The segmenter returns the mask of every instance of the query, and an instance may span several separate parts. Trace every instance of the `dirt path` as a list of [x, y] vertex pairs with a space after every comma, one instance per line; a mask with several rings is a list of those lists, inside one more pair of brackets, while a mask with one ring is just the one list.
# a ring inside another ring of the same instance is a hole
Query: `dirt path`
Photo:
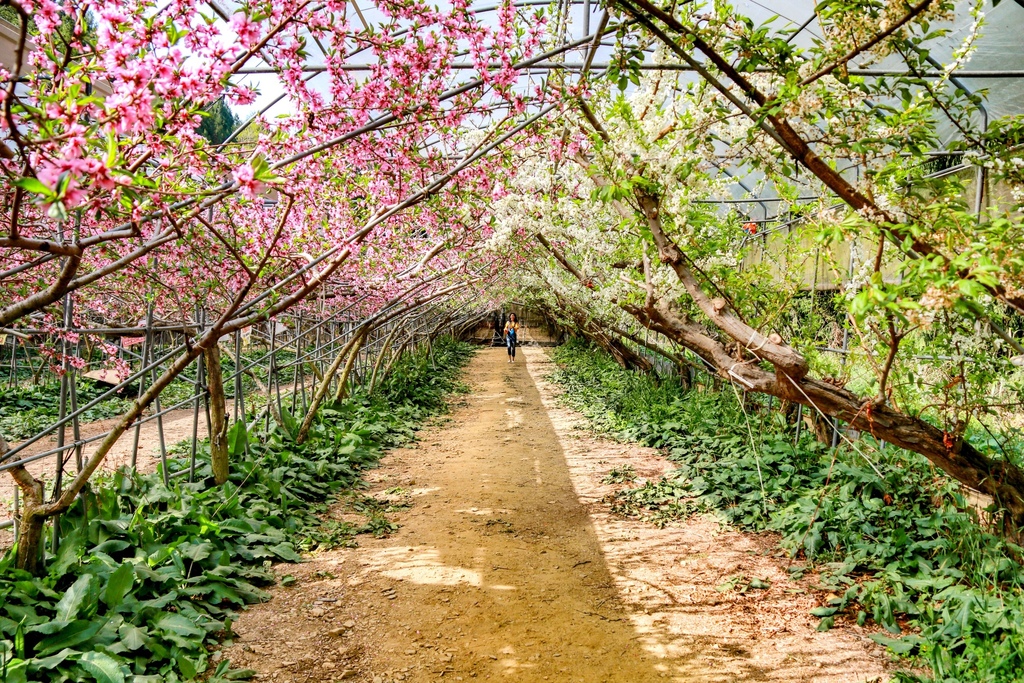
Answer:
[[[640, 521], [612, 518], [600, 498], [612, 489], [600, 481], [616, 461], [628, 461], [649, 477], [664, 471], [666, 464], [655, 452], [597, 439], [582, 432], [578, 418], [552, 404], [553, 388], [541, 380], [542, 396], [525, 363], [505, 364], [502, 349], [486, 349], [477, 354], [466, 373], [473, 391], [443, 424], [425, 430], [418, 445], [389, 454], [383, 467], [372, 473], [372, 490], [410, 497], [412, 507], [393, 516], [402, 527], [386, 539], [360, 538], [360, 547], [316, 554], [301, 566], [281, 565], [278, 572], [296, 576], [295, 586], [274, 588], [274, 599], [246, 612], [235, 627], [238, 638], [226, 653], [235, 665], [257, 669], [260, 679], [312, 683], [345, 680], [373, 682], [496, 679], [515, 681], [643, 682], [648, 681], [866, 681], [884, 673], [879, 654], [862, 635], [840, 630], [818, 635], [806, 611], [816, 604], [815, 597], [787, 592], [779, 560], [764, 555], [770, 543], [720, 532], [715, 524], [702, 520], [662, 531]], [[780, 581], [780, 588], [734, 597], [714, 590], [730, 571], [761, 572]], [[548, 357], [540, 349], [525, 352], [536, 374], [542, 373]]]

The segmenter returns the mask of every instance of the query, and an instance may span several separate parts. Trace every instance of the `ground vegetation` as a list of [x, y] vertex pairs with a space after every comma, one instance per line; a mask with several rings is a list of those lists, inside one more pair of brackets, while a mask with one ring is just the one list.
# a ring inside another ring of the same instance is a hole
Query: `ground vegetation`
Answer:
[[[790, 555], [790, 576], [820, 571], [820, 588], [827, 597], [813, 615], [820, 618], [820, 629], [829, 629], [838, 618], [876, 624], [884, 629], [871, 637], [908, 660], [899, 680], [970, 681], [1018, 680], [1024, 672], [1019, 624], [1024, 603], [1024, 574], [1019, 563], [1021, 548], [983, 524], [981, 509], [954, 480], [937, 470], [924, 458], [890, 446], [865, 452], [866, 443], [827, 448], [808, 430], [797, 431], [779, 406], [750, 395], [693, 388], [624, 370], [605, 354], [586, 343], [574, 342], [558, 349], [555, 379], [565, 390], [562, 398], [589, 416], [594, 427], [622, 438], [663, 449], [679, 468], [666, 477], [623, 489], [611, 502], [616, 511], [665, 526], [701, 513], [716, 515], [723, 523], [744, 529], [775, 532]], [[927, 665], [930, 675], [912, 673], [916, 665]], [[1011, 447], [1019, 451], [1024, 445], [1017, 440]]]
[[[337, 496], [357, 497], [363, 472], [376, 464], [384, 450], [409, 442], [424, 420], [444, 409], [446, 396], [459, 388], [457, 373], [472, 353], [468, 346], [441, 339], [431, 352], [406, 353], [373, 396], [362, 389], [322, 410], [307, 442], [296, 444], [297, 422], [289, 413], [267, 431], [261, 424], [247, 430], [237, 421], [227, 435], [233, 473], [223, 485], [216, 485], [206, 440], [195, 483], [165, 484], [160, 473], [143, 474], [126, 469], [98, 479], [59, 520], [60, 548], [44, 562], [45, 571], [36, 577], [14, 566], [15, 554], [8, 552], [0, 563], [0, 644], [4, 680], [9, 682], [94, 680], [105, 683], [205, 680], [249, 680], [254, 672], [230, 669], [230, 662], [213, 656], [219, 641], [231, 638], [231, 625], [239, 609], [269, 597], [263, 589], [275, 581], [271, 563], [300, 561], [299, 552], [353, 544], [359, 533], [386, 534], [393, 528], [380, 505], [355, 502], [366, 518], [361, 525], [322, 525], [320, 516]], [[176, 452], [183, 458], [187, 443]]]

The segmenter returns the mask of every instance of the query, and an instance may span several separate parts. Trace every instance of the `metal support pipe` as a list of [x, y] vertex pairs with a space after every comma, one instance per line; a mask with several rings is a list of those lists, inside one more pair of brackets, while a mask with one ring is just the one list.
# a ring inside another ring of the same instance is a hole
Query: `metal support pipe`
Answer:
[[[196, 463], [198, 444], [198, 431], [200, 404], [201, 397], [205, 389], [202, 383], [204, 362], [202, 355], [196, 358], [196, 377], [193, 388], [194, 403], [193, 406], [193, 417], [190, 456], [189, 477], [189, 481], [193, 483]], [[200, 318], [201, 312], [197, 304], [195, 315], [197, 322]]]
[[[157, 427], [159, 440], [160, 456], [163, 479], [165, 486], [169, 484], [169, 474], [167, 470], [167, 456], [165, 438], [163, 427], [163, 418], [161, 409], [160, 394], [156, 394], [154, 405], [157, 417]], [[148, 335], [150, 339], [151, 354], [153, 354], [156, 344], [156, 338], [151, 328], [152, 328], [154, 309], [153, 304], [150, 304], [147, 309], [147, 321]], [[156, 365], [151, 365], [150, 376], [151, 386], [157, 382]]]
[[298, 394], [300, 379], [304, 372], [302, 364], [298, 362], [303, 349], [302, 343], [303, 335], [302, 327], [303, 319], [301, 312], [298, 315], [296, 323], [296, 333], [295, 368], [293, 378], [293, 382], [290, 411], [294, 414], [296, 410], [296, 398]]
[[[234, 336], [234, 345], [235, 367], [234, 382], [235, 390], [234, 409], [236, 416], [236, 421], [240, 419], [243, 426], [243, 430], [247, 431], [245, 406], [242, 383], [241, 338], [240, 331], [235, 331]], [[248, 438], [244, 438], [244, 449], [247, 457], [249, 453], [249, 445]]]
[[265, 427], [268, 432], [270, 428], [271, 412], [269, 409], [270, 404], [273, 400], [274, 382], [276, 372], [275, 363], [275, 356], [276, 334], [277, 322], [273, 319], [267, 322], [271, 327], [267, 370], [268, 374], [267, 385], [267, 401], [268, 407]]

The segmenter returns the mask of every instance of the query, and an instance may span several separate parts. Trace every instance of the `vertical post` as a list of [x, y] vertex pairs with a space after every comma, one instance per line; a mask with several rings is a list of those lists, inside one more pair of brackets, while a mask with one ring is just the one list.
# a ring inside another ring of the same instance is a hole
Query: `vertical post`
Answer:
[[[148, 362], [149, 350], [150, 345], [147, 325], [147, 331], [145, 335], [141, 352], [141, 358], [138, 379], [138, 396], [143, 395], [145, 388], [145, 372], [143, 372]], [[137, 468], [137, 458], [139, 446], [141, 427], [141, 419], [136, 421], [133, 438], [133, 442], [131, 458], [131, 467], [133, 470]]]
[[[845, 369], [848, 360], [849, 350], [849, 323], [844, 319], [841, 368]], [[850, 243], [848, 275], [848, 284], [852, 282], [852, 277], [855, 267], [855, 250], [857, 246], [856, 239]], [[831, 447], [833, 448], [837, 447], [840, 439], [840, 430], [838, 418], [833, 417], [832, 421], [833, 431]]]
[[39, 373], [36, 370], [32, 362], [32, 358], [28, 346], [28, 341], [26, 341], [21, 347], [26, 358], [26, 361], [29, 367], [29, 372], [33, 385], [38, 384], [38, 374], [40, 374], [43, 365], [41, 361]]
[[[282, 408], [281, 383], [280, 374], [281, 370], [275, 356], [273, 359], [274, 363], [274, 379], [276, 380], [274, 384], [274, 392], [277, 405], [277, 415], [281, 416]], [[268, 407], [269, 405], [270, 397], [268, 397]], [[295, 367], [294, 362], [291, 367]]]
[[291, 400], [291, 411], [294, 416], [296, 409], [296, 402], [299, 389], [300, 376], [304, 374], [302, 369], [303, 341], [302, 325], [303, 320], [301, 311], [297, 316], [296, 327], [295, 341], [294, 345], [295, 349], [293, 365], [293, 384]]
[[[76, 473], [82, 471], [83, 467], [83, 447], [81, 443], [81, 433], [79, 416], [76, 414], [78, 409], [77, 392], [77, 372], [71, 371], [69, 378], [69, 395], [71, 411], [74, 416], [72, 419], [72, 433], [75, 444], [74, 449], [75, 453]], [[80, 340], [75, 343], [75, 352], [76, 356], [80, 356]], [[91, 363], [92, 354], [90, 349], [86, 362]], [[69, 322], [73, 325], [73, 317]]]
[[9, 386], [12, 387], [17, 383], [17, 363], [16, 359], [17, 355], [18, 338], [14, 334], [10, 335], [11, 343], [11, 354], [10, 373]]
[[[244, 429], [247, 429], [246, 422], [246, 414], [242, 384], [242, 373], [241, 338], [240, 331], [236, 330], [234, 334], [235, 370], [235, 400], [234, 404], [236, 417], [236, 420], [241, 420]], [[248, 456], [249, 450], [248, 437], [244, 441], [245, 452]], [[214, 415], [214, 429], [216, 429], [216, 419]]]
[[72, 426], [75, 452], [76, 472], [81, 472], [84, 466], [83, 459], [83, 446], [81, 443], [81, 433], [79, 416], [76, 414], [78, 410], [77, 391], [77, 383], [76, 374], [72, 373], [69, 380], [71, 411], [74, 416], [72, 419]]
[[373, 344], [376, 342], [377, 330], [373, 328], [367, 335], [367, 342], [360, 347], [354, 370], [354, 378], [352, 382], [353, 386], [364, 383], [365, 375], [365, 370], [368, 363], [369, 354]]
[[233, 336], [234, 352], [234, 361], [235, 365], [234, 369], [233, 392], [234, 390], [233, 413], [234, 422], [240, 421], [240, 401], [241, 385], [239, 359], [240, 359], [240, 332], [236, 331]]
[[277, 325], [276, 320], [272, 319], [267, 322], [271, 326], [270, 335], [268, 360], [267, 393], [266, 399], [267, 401], [266, 422], [266, 429], [268, 432], [270, 428], [271, 414], [270, 405], [273, 400], [274, 386], [274, 382], [276, 371], [275, 353], [276, 351], [276, 329]]
[[796, 422], [796, 428], [794, 442], [794, 448], [798, 445], [801, 433], [802, 423], [802, 419], [803, 405], [798, 403]]
[[[316, 367], [319, 371], [319, 376], [322, 377], [323, 369], [320, 363], [320, 350], [323, 327], [323, 318], [321, 317], [318, 322], [314, 338], [313, 345], [312, 365]], [[310, 393], [315, 394], [317, 387], [317, 374], [315, 373], [311, 379], [310, 388]], [[308, 408], [304, 387], [303, 390], [303, 409], [304, 411]]]
[[[336, 342], [339, 338], [343, 340], [350, 337], [351, 332], [350, 323], [346, 321], [340, 323], [340, 325], [331, 324], [332, 330], [327, 346], [327, 351], [325, 358], [335, 355]], [[336, 373], [329, 378], [325, 377], [328, 381], [328, 391], [335, 390], [337, 379]]]
[[[345, 320], [335, 325], [334, 323], [330, 323], [331, 331], [330, 339], [327, 343], [328, 356], [333, 352], [334, 342], [338, 335], [338, 328], [342, 337], [346, 337], [349, 323]], [[327, 383], [326, 391], [332, 391], [335, 387], [335, 381], [336, 375], [334, 374], [328, 377], [325, 373], [324, 379]]]
[[[198, 443], [198, 430], [200, 406], [202, 399], [203, 387], [204, 363], [202, 358], [196, 358], [196, 377], [193, 389], [193, 414], [189, 474], [189, 482], [193, 482], [194, 478]], [[203, 327], [201, 317], [201, 308], [197, 305], [195, 312], [196, 337], [201, 336]]]
[[[203, 387], [203, 398], [205, 415], [207, 427], [207, 437], [213, 432], [209, 392], [205, 390], [206, 384], [205, 363], [200, 363], [200, 367], [202, 374], [201, 386]], [[202, 323], [204, 330], [207, 319], [206, 311], [202, 310]]]
[[[163, 427], [163, 419], [159, 392], [154, 399], [154, 407], [156, 415], [162, 471], [162, 475], [165, 485], [169, 485], [169, 475], [167, 461], [167, 455], [165, 437]], [[151, 302], [147, 309], [147, 319], [146, 323], [147, 335], [150, 339], [151, 359], [156, 357], [154, 350], [156, 341], [153, 329], [153, 305]], [[157, 373], [155, 365], [150, 371], [150, 385], [154, 384], [157, 379]]]
[[[69, 386], [69, 374], [72, 370], [68, 362], [69, 347], [66, 336], [71, 328], [72, 316], [71, 305], [71, 296], [69, 292], [63, 299], [63, 325], [64, 335], [61, 340], [61, 370], [58, 418], [62, 423], [67, 414]], [[66, 424], [61, 424], [57, 436], [56, 470], [53, 491], [53, 499], [59, 498], [62, 488], [62, 483], [65, 459]], [[53, 517], [51, 544], [51, 552], [56, 553], [59, 547], [59, 517]]]

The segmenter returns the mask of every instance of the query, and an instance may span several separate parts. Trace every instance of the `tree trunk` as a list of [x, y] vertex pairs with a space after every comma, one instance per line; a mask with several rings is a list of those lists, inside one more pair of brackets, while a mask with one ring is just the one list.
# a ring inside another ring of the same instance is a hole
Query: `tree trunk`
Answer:
[[372, 394], [376, 386], [379, 371], [385, 357], [390, 349], [395, 337], [402, 327], [396, 323], [395, 327], [384, 341], [379, 354], [374, 364], [369, 384], [369, 393]]
[[606, 334], [600, 333], [593, 335], [599, 344], [608, 350], [622, 367], [629, 370], [638, 370], [642, 372], [650, 372], [653, 368], [653, 364], [650, 359], [631, 350], [622, 342]]
[[[685, 255], [663, 229], [658, 198], [639, 194], [638, 200], [662, 262], [670, 266], [694, 303], [717, 329], [733, 340], [729, 346], [705, 326], [682, 313], [674, 302], [650, 298], [643, 306], [619, 304], [647, 328], [661, 333], [700, 356], [723, 379], [742, 387], [746, 391], [762, 393], [798, 403], [897, 446], [924, 456], [933, 464], [964, 485], [991, 496], [1007, 513], [1009, 525], [1018, 530], [1024, 529], [1024, 471], [1011, 462], [989, 458], [956, 435], [942, 431], [920, 418], [902, 413], [882, 401], [857, 396], [844, 388], [806, 377], [808, 365], [804, 357], [774, 333], [766, 336], [746, 323], [725, 298], [709, 298], [687, 264]], [[586, 337], [591, 335], [590, 321], [573, 315], [570, 308], [568, 313]], [[583, 276], [563, 257], [558, 261], [579, 280]], [[599, 186], [608, 182], [598, 175], [594, 180]], [[774, 373], [760, 366], [765, 362], [773, 366]], [[617, 361], [625, 366], [624, 360], [612, 352]]]
[[[227, 481], [229, 474], [226, 407], [221, 361], [221, 355], [219, 345], [215, 344], [204, 351], [204, 357], [207, 373], [211, 413], [210, 454], [214, 480], [216, 485], [222, 485]], [[241, 397], [235, 397], [236, 402]]]
[[830, 417], [840, 419], [855, 428], [894, 445], [922, 455], [937, 467], [966, 486], [991, 496], [1007, 513], [1012, 526], [1017, 529], [1024, 528], [1024, 472], [1011, 462], [990, 459], [969, 444], [933, 426], [920, 418], [900, 412], [892, 407], [871, 398], [861, 397], [844, 388], [809, 377], [793, 378], [777, 367], [774, 373], [763, 369], [755, 363], [756, 355], [739, 362], [699, 324], [676, 312], [671, 304], [660, 302], [654, 307], [646, 309], [631, 309], [641, 321], [690, 349], [716, 367], [720, 376], [748, 390], [796, 402]]
[[[22, 510], [17, 548], [16, 566], [35, 575], [40, 574], [42, 569], [41, 554], [44, 528], [46, 516], [41, 514], [44, 497], [43, 483], [32, 476], [23, 465], [17, 465], [9, 471], [22, 493]], [[5, 439], [0, 435], [0, 459], [11, 449]]]
[[[27, 495], [22, 497], [24, 504], [20, 524], [16, 563], [16, 567], [37, 576], [42, 573], [42, 546], [46, 517], [39, 513], [39, 505], [29, 505]], [[41, 482], [38, 490], [42, 490]]]
[[296, 442], [300, 444], [304, 442], [308, 436], [308, 432], [311, 426], [321, 402], [329, 390], [331, 381], [341, 364], [348, 356], [349, 352], [361, 333], [357, 331], [341, 350], [325, 373], [315, 393], [296, 437]]
[[396, 362], [400, 359], [408, 344], [411, 337], [407, 337], [399, 346], [387, 363], [379, 377], [379, 381], [383, 382], [390, 374]]
[[[563, 299], [556, 294], [556, 298], [562, 307], [562, 313], [569, 317], [575, 324], [578, 332], [584, 337], [609, 353], [622, 368], [629, 370], [639, 370], [647, 373], [653, 369], [653, 364], [650, 359], [631, 350], [624, 343], [613, 336], [614, 331], [610, 334], [604, 330], [602, 326], [589, 316], [588, 312]], [[559, 262], [565, 267], [569, 267], [567, 260], [559, 257]], [[578, 276], [578, 272], [569, 271]]]
[[832, 429], [831, 424], [813, 409], [804, 412], [803, 419], [805, 424], [819, 442], [826, 445], [831, 444], [832, 434]]
[[347, 384], [351, 373], [353, 369], [363, 342], [368, 335], [370, 330], [370, 326], [366, 326], [360, 331], [355, 338], [339, 382], [334, 398], [335, 403], [339, 402], [345, 398], [347, 391]]

